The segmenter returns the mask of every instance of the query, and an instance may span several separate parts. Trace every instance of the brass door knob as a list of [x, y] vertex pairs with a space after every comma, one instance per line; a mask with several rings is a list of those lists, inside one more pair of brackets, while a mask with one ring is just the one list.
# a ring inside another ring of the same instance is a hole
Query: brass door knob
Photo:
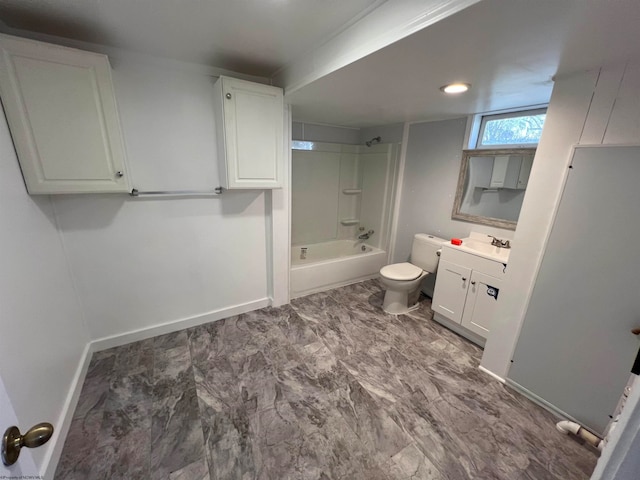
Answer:
[[39, 447], [48, 441], [51, 437], [54, 430], [51, 424], [44, 422], [34, 426], [23, 435], [19, 431], [18, 427], [14, 426], [8, 428], [5, 432], [2, 441], [1, 457], [4, 465], [8, 466], [14, 464], [18, 459], [22, 447], [33, 448]]

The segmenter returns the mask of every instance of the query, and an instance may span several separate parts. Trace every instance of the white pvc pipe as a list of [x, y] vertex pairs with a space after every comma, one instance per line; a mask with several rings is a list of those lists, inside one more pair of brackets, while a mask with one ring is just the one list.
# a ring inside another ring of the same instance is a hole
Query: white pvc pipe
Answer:
[[590, 444], [595, 447], [599, 450], [602, 450], [604, 441], [594, 434], [583, 428], [577, 423], [565, 420], [557, 423], [556, 426], [557, 430], [564, 434], [568, 434], [571, 433], [583, 439]]
[[564, 434], [573, 433], [571, 434], [577, 435], [581, 427], [578, 423], [565, 420], [557, 423], [556, 426], [557, 430]]

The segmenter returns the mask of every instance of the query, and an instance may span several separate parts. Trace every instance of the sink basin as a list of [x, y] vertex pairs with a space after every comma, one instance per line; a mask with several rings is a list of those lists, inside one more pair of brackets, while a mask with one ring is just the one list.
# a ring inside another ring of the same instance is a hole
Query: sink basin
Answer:
[[458, 248], [469, 253], [500, 262], [506, 264], [508, 261], [510, 249], [494, 246], [489, 241], [479, 240], [478, 238], [468, 238], [462, 239], [462, 244], [456, 248]]

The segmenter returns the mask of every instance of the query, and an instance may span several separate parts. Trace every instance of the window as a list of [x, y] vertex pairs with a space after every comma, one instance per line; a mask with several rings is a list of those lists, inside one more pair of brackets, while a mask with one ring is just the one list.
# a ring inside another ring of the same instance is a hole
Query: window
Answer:
[[535, 147], [539, 142], [543, 126], [546, 116], [546, 108], [541, 109], [513, 112], [501, 114], [485, 115], [481, 116], [481, 121], [476, 143], [475, 148], [487, 148], [522, 147], [526, 146]]

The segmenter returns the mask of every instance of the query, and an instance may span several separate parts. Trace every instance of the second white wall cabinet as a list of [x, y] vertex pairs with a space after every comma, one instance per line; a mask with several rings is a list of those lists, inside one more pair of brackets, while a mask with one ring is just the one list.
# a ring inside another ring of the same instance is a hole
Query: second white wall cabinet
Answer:
[[108, 58], [103, 55], [0, 34], [0, 93], [27, 189], [30, 194], [123, 192], [130, 190], [125, 167], [125, 152], [113, 88]]
[[222, 187], [228, 189], [270, 189], [282, 187], [282, 174], [284, 163], [284, 106], [282, 89], [228, 77], [220, 76], [214, 87], [214, 106], [216, 114], [216, 128]]

